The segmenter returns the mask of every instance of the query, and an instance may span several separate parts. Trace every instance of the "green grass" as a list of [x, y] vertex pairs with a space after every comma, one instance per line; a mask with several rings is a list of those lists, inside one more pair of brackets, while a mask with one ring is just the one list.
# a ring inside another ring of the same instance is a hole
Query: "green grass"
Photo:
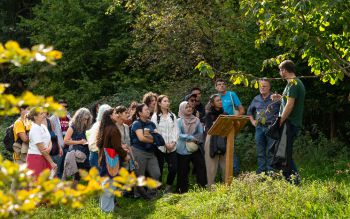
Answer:
[[[51, 208], [40, 207], [30, 215], [23, 215], [22, 218], [42, 218], [46, 219], [63, 218], [164, 218], [350, 218], [350, 153], [349, 146], [341, 142], [327, 140], [324, 136], [314, 140], [306, 133], [297, 139], [294, 149], [294, 157], [299, 168], [302, 181], [300, 186], [292, 185], [283, 180], [260, 177], [254, 174], [256, 158], [255, 146], [253, 136], [248, 133], [239, 136], [236, 141], [237, 151], [240, 156], [241, 169], [248, 172], [240, 174], [239, 178], [235, 178], [231, 186], [218, 185], [210, 191], [196, 188], [192, 186], [190, 192], [180, 195], [176, 194], [164, 195], [153, 201], [147, 201], [139, 199], [119, 198], [115, 213], [107, 214], [100, 211], [98, 197], [94, 197], [87, 201], [82, 209], [70, 209], [65, 207]], [[0, 130], [0, 137], [4, 131]], [[0, 127], [6, 126], [1, 123]], [[191, 177], [190, 183], [194, 181]]]
[[[147, 201], [138, 199], [122, 198], [118, 199], [118, 206], [113, 214], [106, 214], [101, 212], [99, 208], [98, 197], [89, 200], [82, 210], [74, 210], [65, 208], [47, 209], [41, 207], [32, 215], [36, 218], [350, 218], [350, 178], [347, 173], [337, 174], [335, 169], [331, 170], [325, 166], [321, 165], [317, 167], [304, 167], [300, 168], [303, 178], [300, 186], [291, 185], [284, 180], [274, 179], [258, 176], [253, 173], [244, 173], [234, 180], [231, 186], [219, 185], [215, 186], [211, 191], [195, 188], [186, 194], [176, 194], [164, 195], [153, 201]], [[318, 174], [325, 174], [324, 178], [315, 179]]]

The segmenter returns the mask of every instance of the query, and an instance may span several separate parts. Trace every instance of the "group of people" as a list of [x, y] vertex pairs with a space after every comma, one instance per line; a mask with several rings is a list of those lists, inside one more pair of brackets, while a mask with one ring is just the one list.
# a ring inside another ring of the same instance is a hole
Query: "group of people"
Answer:
[[[16, 149], [15, 144], [13, 159], [17, 162], [26, 162], [29, 169], [33, 170], [33, 174], [37, 176], [46, 169], [56, 172], [59, 178], [66, 179], [71, 177], [75, 185], [80, 179], [78, 169], [98, 168], [101, 176], [107, 176], [111, 178], [117, 175], [120, 167], [124, 167], [131, 171], [135, 171], [137, 176], [148, 176], [161, 182], [163, 177], [163, 169], [166, 163], [168, 168], [165, 184], [164, 192], [171, 192], [186, 193], [189, 188], [189, 175], [194, 174], [197, 184], [201, 187], [209, 186], [215, 183], [217, 172], [220, 168], [222, 179], [225, 173], [226, 159], [226, 138], [208, 135], [208, 131], [220, 115], [245, 115], [245, 110], [237, 94], [226, 89], [226, 81], [219, 79], [214, 83], [217, 93], [210, 96], [208, 104], [204, 106], [201, 102], [201, 89], [197, 87], [193, 88], [180, 104], [176, 116], [170, 109], [170, 98], [165, 95], [160, 95], [150, 92], [145, 94], [141, 103], [133, 102], [128, 108], [120, 105], [114, 108], [106, 104], [98, 105], [95, 116], [86, 108], [79, 108], [72, 118], [67, 110], [64, 117], [54, 115], [50, 117], [40, 108], [29, 109], [25, 106], [21, 106], [21, 115], [14, 125], [14, 138], [22, 140]], [[305, 91], [303, 84], [295, 75], [295, 66], [292, 61], [286, 60], [279, 65], [281, 77], [289, 81], [282, 95], [272, 94], [270, 81], [262, 78], [259, 82], [260, 94], [254, 98], [248, 108], [247, 113], [253, 126], [255, 126], [255, 136], [257, 148], [257, 174], [274, 170], [273, 161], [274, 155], [272, 147], [276, 141], [266, 135], [266, 129], [279, 118], [279, 127], [286, 125], [287, 158], [283, 172], [288, 180], [292, 174], [297, 174], [297, 170], [292, 158], [292, 148], [293, 142], [301, 126]], [[102, 211], [112, 211], [114, 207], [114, 198], [107, 189], [100, 199], [100, 203]], [[151, 199], [156, 195], [157, 190], [152, 190], [142, 187], [136, 187], [133, 192], [133, 196]], [[67, 109], [67, 103], [62, 100], [60, 104]], [[235, 157], [234, 167], [237, 171], [238, 166]], [[190, 172], [191, 162], [193, 168]]]

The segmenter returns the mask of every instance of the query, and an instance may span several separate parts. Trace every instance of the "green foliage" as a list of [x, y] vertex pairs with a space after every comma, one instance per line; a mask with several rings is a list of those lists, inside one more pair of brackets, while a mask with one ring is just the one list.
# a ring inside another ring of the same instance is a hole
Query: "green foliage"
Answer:
[[[268, 57], [266, 53], [274, 51], [267, 47], [263, 50], [257, 50], [254, 46], [254, 39], [257, 32], [253, 19], [248, 19], [244, 20], [239, 11], [238, 1], [233, 0], [204, 2], [200, 1], [179, 2], [177, 1], [157, 1], [131, 0], [126, 2], [126, 7], [136, 18], [133, 24], [134, 29], [133, 34], [134, 39], [133, 48], [135, 49], [130, 58], [130, 64], [137, 68], [151, 72], [156, 77], [162, 75], [170, 76], [177, 78], [194, 74], [194, 68], [199, 62], [203, 60], [210, 64], [213, 69], [219, 70], [231, 68], [233, 66], [245, 71], [256, 72], [259, 68], [259, 63]], [[212, 71], [208, 68], [207, 74], [212, 75]], [[205, 66], [197, 65], [201, 69]], [[244, 57], [250, 57], [246, 60]]]
[[25, 29], [30, 32], [30, 39], [32, 43], [39, 42], [46, 42], [55, 45], [64, 55], [58, 66], [54, 68], [44, 68], [40, 65], [33, 65], [20, 69], [12, 70], [12, 74], [19, 74], [26, 79], [26, 83], [29, 88], [42, 93], [53, 95], [58, 98], [63, 98], [68, 99], [71, 106], [78, 107], [103, 95], [110, 95], [121, 90], [121, 88], [131, 81], [125, 79], [128, 75], [128, 70], [126, 69], [125, 62], [130, 51], [131, 39], [129, 32], [129, 27], [130, 17], [121, 8], [117, 8], [113, 14], [109, 15], [105, 14], [110, 2], [108, 1], [101, 1], [91, 2], [74, 0], [72, 1], [60, 1], [43, 1], [32, 9], [34, 15], [32, 19], [22, 19], [21, 26]]
[[[316, 75], [320, 76], [323, 82], [328, 82], [333, 85], [339, 80], [343, 80], [344, 75], [350, 77], [350, 55], [349, 51], [350, 43], [350, 33], [349, 29], [350, 17], [350, 5], [349, 1], [345, 0], [332, 1], [322, 0], [302, 1], [296, 0], [276, 1], [272, 0], [257, 1], [251, 0], [242, 0], [242, 7], [248, 17], [255, 14], [259, 27], [259, 36], [256, 41], [256, 47], [266, 43], [272, 43], [278, 46], [285, 48], [290, 55], [299, 55], [303, 59], [307, 60], [312, 72]], [[278, 64], [280, 57], [271, 61]]]

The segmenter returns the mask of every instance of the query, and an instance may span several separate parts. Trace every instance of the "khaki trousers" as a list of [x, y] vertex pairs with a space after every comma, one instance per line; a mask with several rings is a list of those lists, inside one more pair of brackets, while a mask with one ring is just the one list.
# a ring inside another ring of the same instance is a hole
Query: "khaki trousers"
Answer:
[[226, 153], [223, 155], [215, 155], [214, 159], [210, 157], [210, 140], [211, 136], [209, 135], [207, 135], [205, 143], [205, 160], [207, 172], [207, 176], [208, 186], [210, 186], [213, 184], [215, 184], [215, 179], [219, 165], [222, 172], [222, 177], [224, 180], [225, 174], [226, 154]]

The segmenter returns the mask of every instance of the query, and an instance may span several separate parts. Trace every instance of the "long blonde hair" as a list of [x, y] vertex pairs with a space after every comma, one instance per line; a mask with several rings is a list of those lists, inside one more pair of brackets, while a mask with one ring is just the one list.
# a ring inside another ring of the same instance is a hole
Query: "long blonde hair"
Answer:
[[90, 127], [92, 123], [92, 116], [90, 112], [87, 108], [79, 108], [75, 113], [71, 121], [70, 120], [70, 125], [75, 127], [73, 128], [75, 128], [77, 132], [83, 132], [90, 128]]

